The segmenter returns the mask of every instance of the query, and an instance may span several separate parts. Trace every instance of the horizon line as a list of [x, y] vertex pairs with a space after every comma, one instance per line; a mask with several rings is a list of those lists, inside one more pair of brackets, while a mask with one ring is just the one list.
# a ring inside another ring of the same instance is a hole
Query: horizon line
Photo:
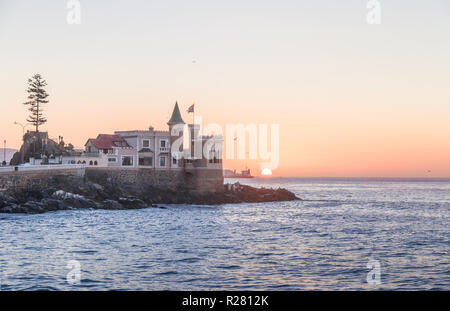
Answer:
[[[352, 176], [354, 177], [338, 177], [320, 176], [318, 177], [310, 176], [260, 176], [254, 176], [254, 178], [268, 179], [283, 178], [292, 178], [313, 179], [431, 179], [446, 179], [450, 180], [450, 176], [448, 177], [378, 177], [374, 176], [366, 177], [362, 176], [358, 177]], [[223, 178], [234, 179], [242, 179], [240, 178], [233, 178], [225, 177]]]

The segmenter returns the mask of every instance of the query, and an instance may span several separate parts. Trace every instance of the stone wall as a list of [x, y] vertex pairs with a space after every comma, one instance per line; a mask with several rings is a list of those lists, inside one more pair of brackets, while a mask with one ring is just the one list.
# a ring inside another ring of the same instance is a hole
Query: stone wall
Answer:
[[171, 190], [175, 190], [183, 186], [183, 170], [160, 170], [140, 168], [86, 168], [86, 179], [92, 182], [104, 185], [110, 184], [111, 185], [129, 188], [134, 188], [138, 191], [150, 186], [158, 188], [166, 188]]
[[125, 189], [136, 194], [145, 193], [148, 189], [155, 188], [173, 190], [187, 190], [200, 193], [223, 191], [223, 180], [222, 171], [213, 169], [169, 170], [164, 170], [141, 168], [105, 168], [85, 167], [87, 168], [63, 169], [48, 169], [24, 171], [4, 172], [0, 172], [0, 191], [15, 189], [34, 188], [43, 188], [56, 185], [59, 183], [69, 183], [75, 178], [77, 183], [81, 180]]
[[125, 187], [130, 190], [134, 190], [137, 192], [144, 192], [149, 188], [156, 188], [172, 190], [186, 190], [198, 192], [215, 192], [223, 190], [223, 178], [221, 170], [204, 169], [186, 170], [181, 169], [177, 170], [164, 170], [141, 168], [86, 168], [86, 178], [90, 181], [104, 185], [109, 184], [117, 186]]
[[184, 174], [185, 174], [184, 182], [186, 186], [190, 191], [201, 192], [215, 192], [223, 190], [224, 181], [223, 174], [222, 170], [212, 169], [193, 169], [191, 170], [186, 170]]
[[40, 170], [22, 171], [4, 172], [0, 172], [0, 191], [12, 190], [16, 189], [39, 188], [44, 188], [50, 185], [55, 183], [55, 181], [63, 179], [68, 181], [68, 177], [78, 179], [83, 179], [85, 174], [84, 169], [74, 168], [76, 169], [48, 170]]

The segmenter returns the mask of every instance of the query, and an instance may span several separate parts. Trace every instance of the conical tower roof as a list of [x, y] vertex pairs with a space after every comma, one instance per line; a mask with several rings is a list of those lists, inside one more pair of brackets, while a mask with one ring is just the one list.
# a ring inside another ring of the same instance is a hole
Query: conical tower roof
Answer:
[[178, 104], [176, 101], [171, 118], [168, 122], [167, 124], [169, 125], [184, 124], [186, 123], [182, 119]]

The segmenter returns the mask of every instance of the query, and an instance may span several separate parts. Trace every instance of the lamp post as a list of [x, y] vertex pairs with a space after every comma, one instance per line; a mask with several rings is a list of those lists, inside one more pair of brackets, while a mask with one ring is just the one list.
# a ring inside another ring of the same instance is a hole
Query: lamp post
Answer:
[[6, 140], [4, 140], [4, 159], [2, 163], [3, 166], [6, 166]]
[[[17, 125], [21, 126], [23, 131], [22, 139], [24, 139], [24, 136], [25, 128], [31, 124], [28, 123], [24, 125], [23, 125], [20, 123], [15, 121], [14, 124]], [[21, 157], [20, 164], [23, 164], [24, 162], [24, 154], [22, 146], [20, 149], [20, 155]]]
[[29, 123], [28, 123], [24, 125], [23, 125], [20, 123], [15, 121], [14, 124], [17, 125], [21, 126], [23, 130], [23, 135], [24, 137], [24, 132], [26, 127], [30, 125]]

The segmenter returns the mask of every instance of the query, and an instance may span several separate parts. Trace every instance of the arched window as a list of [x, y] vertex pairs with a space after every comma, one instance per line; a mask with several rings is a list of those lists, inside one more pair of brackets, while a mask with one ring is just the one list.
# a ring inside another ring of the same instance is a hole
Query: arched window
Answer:
[[83, 161], [82, 164], [86, 164], [86, 161]]
[[77, 164], [81, 164], [81, 163], [80, 159], [77, 163]]
[[96, 161], [94, 161], [94, 165], [97, 166], [98, 164], [98, 162]]
[[90, 167], [91, 166], [93, 165], [93, 161], [91, 160], [89, 163]]

